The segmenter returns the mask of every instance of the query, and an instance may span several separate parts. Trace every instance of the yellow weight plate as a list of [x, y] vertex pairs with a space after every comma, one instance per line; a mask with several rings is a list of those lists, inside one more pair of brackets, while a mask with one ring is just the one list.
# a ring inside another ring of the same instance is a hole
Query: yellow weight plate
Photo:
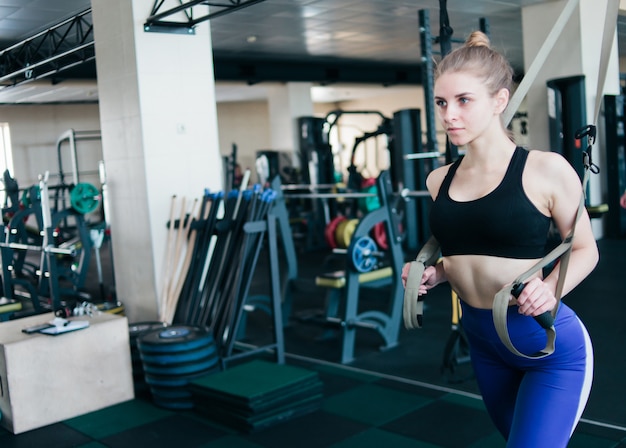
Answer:
[[335, 239], [339, 248], [347, 248], [349, 245], [353, 234], [359, 222], [359, 219], [352, 219], [350, 220], [342, 221], [337, 227], [335, 233]]

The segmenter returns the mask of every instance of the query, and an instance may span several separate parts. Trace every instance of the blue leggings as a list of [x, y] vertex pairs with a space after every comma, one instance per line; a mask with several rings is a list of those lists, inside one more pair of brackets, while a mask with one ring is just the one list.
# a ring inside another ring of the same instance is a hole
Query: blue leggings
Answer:
[[[497, 428], [507, 441], [507, 447], [557, 448], [566, 446], [580, 418], [590, 393], [593, 371], [593, 354], [590, 338], [583, 324], [572, 310], [564, 304], [560, 305], [555, 324], [557, 335], [554, 354], [541, 359], [527, 359], [512, 354], [501, 342], [495, 329], [491, 310], [474, 308], [462, 302], [462, 324], [468, 339], [472, 364], [481, 393], [488, 412]], [[546, 340], [545, 331], [531, 318], [518, 314], [517, 307], [511, 306], [508, 313], [508, 328], [512, 343], [521, 353], [532, 354], [544, 348]]]

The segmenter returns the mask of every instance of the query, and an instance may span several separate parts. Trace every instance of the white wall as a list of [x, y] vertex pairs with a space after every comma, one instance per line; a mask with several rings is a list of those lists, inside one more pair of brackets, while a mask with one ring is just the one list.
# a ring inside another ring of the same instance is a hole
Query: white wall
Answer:
[[[70, 128], [76, 131], [91, 131], [100, 129], [98, 104], [79, 104], [77, 105], [8, 105], [0, 106], [0, 121], [8, 122], [10, 127], [15, 173], [12, 173], [21, 188], [25, 188], [38, 182], [38, 175], [50, 170], [50, 184], [54, 185], [59, 178], [54, 175], [60, 171], [57, 154], [57, 139]], [[98, 186], [98, 161], [103, 159], [101, 141], [81, 141], [76, 144], [80, 176], [79, 181], [92, 183]], [[70, 175], [65, 182], [71, 182], [71, 166], [69, 162], [69, 146], [65, 144], [61, 146], [63, 172]]]
[[252, 102], [226, 102], [217, 104], [217, 108], [219, 132], [219, 143], [220, 153], [224, 156], [231, 156], [233, 143], [237, 145], [237, 160], [243, 170], [250, 168], [253, 181], [257, 182], [255, 170], [256, 151], [261, 150], [275, 149], [270, 147], [270, 125], [267, 101], [256, 101]]

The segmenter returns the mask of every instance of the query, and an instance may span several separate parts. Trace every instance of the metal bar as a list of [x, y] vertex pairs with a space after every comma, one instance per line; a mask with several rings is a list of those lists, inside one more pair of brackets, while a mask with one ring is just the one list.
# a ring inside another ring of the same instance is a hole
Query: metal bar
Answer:
[[445, 156], [445, 154], [440, 153], [437, 151], [433, 151], [429, 152], [419, 153], [408, 154], [404, 156], [405, 161], [406, 160], [425, 159], [436, 158]]
[[427, 131], [426, 135], [427, 137], [426, 145], [428, 150], [433, 151], [438, 151], [438, 142], [436, 136], [436, 126], [434, 110], [434, 95], [433, 66], [432, 38], [430, 30], [429, 10], [418, 10], [422, 72], [422, 83], [425, 95], [425, 115]]
[[[357, 198], [378, 197], [378, 195], [373, 193], [298, 193], [294, 194], [284, 194], [285, 199], [291, 198], [308, 199], [340, 199], [344, 198], [348, 199], [353, 198]], [[429, 197], [430, 193], [426, 190], [420, 191], [411, 191], [406, 189], [398, 193], [391, 193], [395, 196], [398, 195], [402, 197]]]
[[307, 199], [305, 198], [316, 199], [321, 199], [344, 198], [348, 199], [351, 198], [360, 198], [375, 197], [378, 195], [371, 193], [296, 193], [294, 194], [285, 194], [284, 196], [286, 199], [291, 198], [300, 198]]
[[24, 250], [38, 251], [42, 251], [46, 253], [51, 253], [75, 256], [77, 252], [76, 249], [65, 249], [52, 246], [41, 246], [33, 245], [18, 243], [6, 243], [0, 242], [0, 247], [6, 247], [11, 249]]
[[283, 191], [305, 189], [313, 190], [318, 189], [326, 189], [337, 188], [337, 184], [318, 184], [314, 185], [310, 184], [287, 184], [280, 187]]

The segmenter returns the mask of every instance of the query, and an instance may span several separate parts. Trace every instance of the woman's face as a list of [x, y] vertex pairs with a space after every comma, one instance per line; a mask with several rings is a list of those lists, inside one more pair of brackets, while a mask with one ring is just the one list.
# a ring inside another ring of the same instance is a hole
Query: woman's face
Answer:
[[452, 144], [459, 146], [465, 145], [480, 137], [495, 124], [501, 129], [499, 117], [506, 105], [506, 100], [502, 100], [500, 92], [494, 96], [489, 93], [483, 81], [478, 77], [470, 73], [460, 72], [451, 72], [441, 75], [437, 80], [434, 87], [435, 106], [438, 116]]

